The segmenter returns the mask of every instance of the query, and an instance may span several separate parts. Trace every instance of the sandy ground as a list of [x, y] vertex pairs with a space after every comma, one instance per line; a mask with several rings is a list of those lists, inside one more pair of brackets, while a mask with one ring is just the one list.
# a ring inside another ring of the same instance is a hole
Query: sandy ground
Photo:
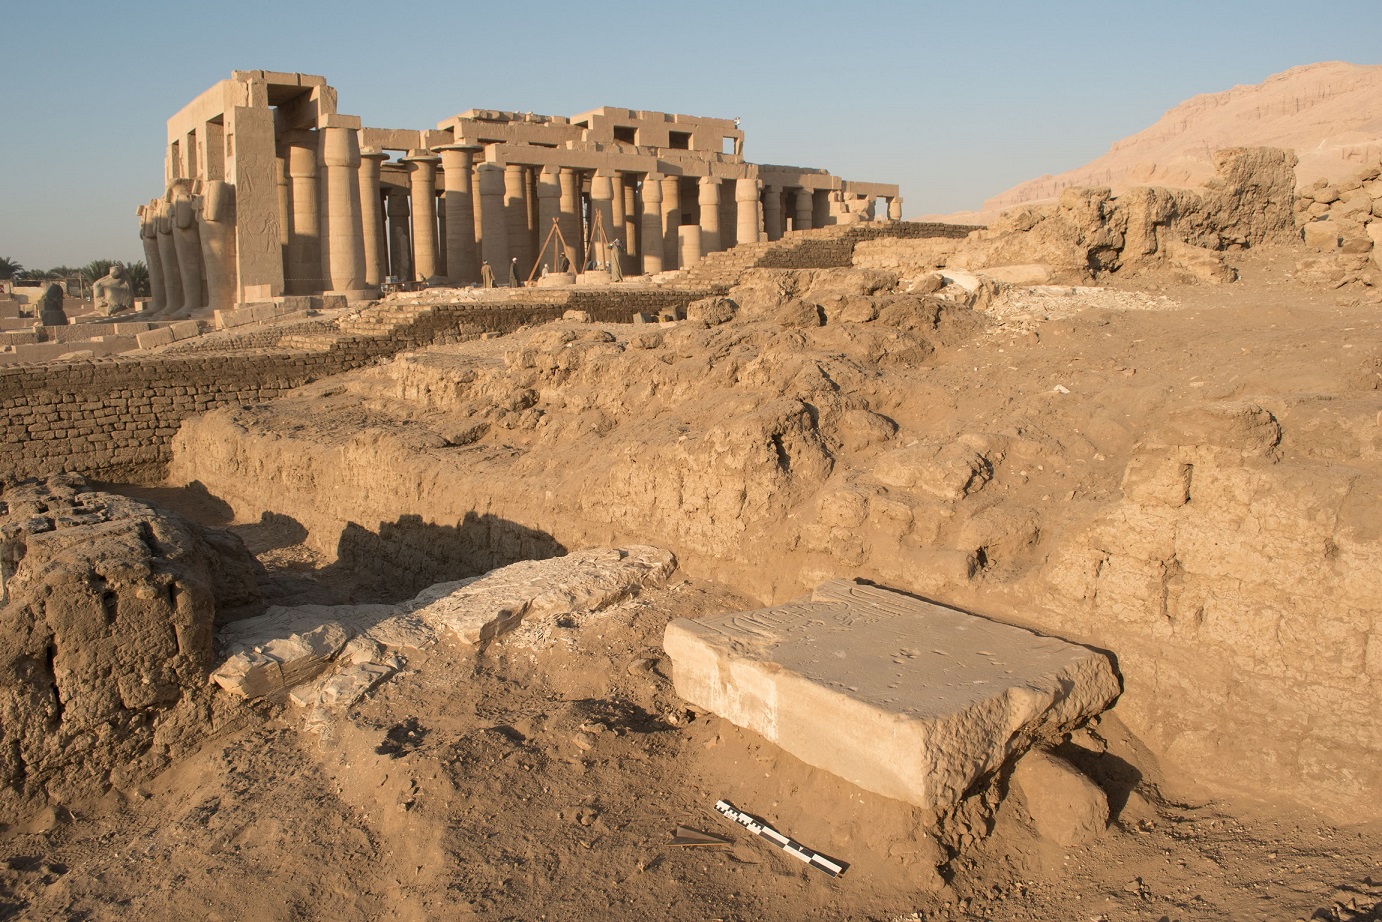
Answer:
[[[244, 724], [139, 789], [48, 811], [29, 825], [0, 832], [0, 919], [777, 919], [1210, 920], [1382, 920], [1382, 827], [1342, 827], [1291, 805], [1190, 797], [1193, 783], [1155, 787], [1130, 773], [1115, 718], [1067, 744], [1064, 752], [1108, 791], [1115, 814], [1106, 836], [1069, 850], [1040, 840], [1012, 802], [965, 831], [971, 845], [937, 874], [941, 845], [917, 831], [926, 819], [907, 806], [860, 792], [712, 716], [691, 712], [673, 692], [659, 641], [667, 620], [753, 607], [758, 603], [716, 583], [675, 576], [669, 584], [594, 616], [527, 624], [482, 652], [445, 640], [333, 724], [312, 733], [292, 706], [247, 708]], [[1000, 324], [978, 341], [936, 355], [934, 386], [957, 395], [946, 412], [977, 417], [1002, 410], [1020, 396], [1118, 382], [1124, 401], [1148, 377], [1230, 393], [1282, 372], [1366, 375], [1379, 343], [1376, 309], [1350, 302], [1350, 294], [1290, 288], [1282, 281], [1289, 257], [1268, 255], [1242, 264], [1243, 281], [1231, 287], [1181, 286], [1152, 279], [1122, 281], [1097, 294], [1048, 292], [995, 307]], [[235, 523], [230, 508], [204, 493], [151, 486], [127, 491], [239, 533], [267, 568], [265, 591], [274, 600], [336, 602], [389, 595], [320, 560], [291, 519]], [[788, 835], [851, 865], [843, 878], [830, 879], [728, 823], [713, 810], [720, 797], [768, 820]], [[679, 824], [728, 837], [726, 847], [680, 848], [670, 844]], [[1229, 356], [1254, 358], [1228, 373], [1215, 374]], [[978, 387], [951, 390], [967, 373]]]

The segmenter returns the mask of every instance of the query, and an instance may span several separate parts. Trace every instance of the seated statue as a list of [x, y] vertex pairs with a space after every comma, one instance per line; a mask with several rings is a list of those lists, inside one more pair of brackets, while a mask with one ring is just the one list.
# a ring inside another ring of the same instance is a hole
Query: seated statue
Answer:
[[129, 309], [133, 306], [133, 294], [131, 285], [123, 267], [117, 263], [111, 266], [107, 275], [95, 281], [92, 286], [93, 305], [96, 312], [108, 316]]

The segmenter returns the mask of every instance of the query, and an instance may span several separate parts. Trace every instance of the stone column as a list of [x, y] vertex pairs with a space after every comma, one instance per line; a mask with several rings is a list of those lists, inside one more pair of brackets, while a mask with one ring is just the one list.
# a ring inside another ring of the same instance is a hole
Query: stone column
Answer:
[[309, 142], [298, 140], [290, 143], [287, 160], [290, 183], [290, 207], [292, 219], [289, 237], [286, 289], [290, 294], [307, 294], [322, 290], [321, 236], [317, 154], [315, 139]]
[[403, 160], [409, 167], [409, 183], [411, 199], [414, 276], [416, 280], [425, 281], [437, 274], [437, 231], [435, 182], [436, 166], [441, 160], [428, 149], [412, 150]]
[[626, 175], [622, 185], [624, 202], [624, 219], [623, 242], [624, 262], [626, 271], [637, 272], [639, 251], [637, 241], [640, 220], [636, 198], [636, 188], [632, 177]]
[[679, 229], [681, 220], [680, 195], [680, 176], [664, 176], [662, 181], [663, 241], [664, 270], [674, 270], [680, 267], [679, 259], [680, 253]]
[[624, 179], [623, 174], [617, 171], [611, 171], [611, 222], [609, 230], [609, 235], [611, 243], [616, 239], [621, 239], [620, 256], [620, 278], [625, 273], [623, 237], [626, 220], [624, 205]]
[[240, 300], [239, 293], [236, 252], [236, 228], [235, 187], [223, 181], [213, 180], [204, 183], [200, 203], [200, 240], [205, 271], [209, 307], [213, 309], [230, 309]]
[[663, 235], [662, 178], [659, 174], [649, 172], [644, 178], [641, 189], [642, 200], [641, 239], [642, 266], [644, 274], [652, 275], [663, 271]]
[[279, 220], [279, 241], [284, 253], [285, 268], [290, 241], [291, 223], [291, 208], [290, 181], [288, 173], [288, 164], [286, 158], [276, 158], [275, 163], [277, 186], [277, 196]]
[[409, 197], [400, 190], [394, 187], [387, 195], [386, 206], [388, 220], [389, 274], [402, 281], [411, 280], [413, 269], [413, 251], [411, 239]]
[[561, 230], [574, 254], [572, 261], [573, 271], [580, 271], [585, 264], [584, 234], [581, 215], [581, 177], [576, 170], [563, 167], [560, 171], [560, 222]]
[[[485, 233], [483, 225], [483, 212], [482, 201], [478, 185], [478, 176], [472, 170], [472, 197], [475, 238], [477, 276], [483, 237]], [[474, 162], [478, 164], [481, 160], [477, 158]]]
[[892, 198], [888, 201], [887, 215], [890, 221], [902, 221], [902, 199], [900, 195]]
[[506, 279], [510, 260], [509, 239], [506, 223], [505, 188], [505, 168], [487, 161], [476, 168], [476, 181], [482, 206], [483, 236], [481, 242], [483, 260], [489, 264], [497, 279]]
[[140, 225], [140, 235], [149, 276], [151, 296], [148, 311], [150, 315], [158, 314], [167, 308], [166, 291], [161, 258], [158, 246], [158, 238], [154, 203], [137, 208]]
[[387, 263], [387, 251], [382, 204], [380, 197], [380, 165], [388, 154], [370, 147], [361, 151], [359, 174], [360, 208], [364, 265], [364, 286], [369, 289], [377, 289], [386, 274], [384, 268]]
[[737, 245], [757, 242], [760, 236], [759, 215], [759, 181], [751, 178], [744, 178], [736, 181], [736, 197], [737, 208], [736, 235]]
[[185, 313], [201, 309], [206, 306], [204, 295], [204, 280], [200, 237], [196, 221], [195, 204], [191, 195], [185, 188], [179, 188], [172, 199], [173, 225], [172, 232], [182, 284], [184, 300], [183, 309]]
[[715, 252], [722, 249], [720, 226], [720, 180], [712, 176], [700, 178], [698, 196], [700, 208], [700, 248], [703, 254]]
[[763, 208], [763, 220], [765, 235], [769, 241], [775, 241], [781, 239], [783, 232], [783, 222], [781, 188], [773, 185], [768, 185], [764, 187], [762, 198]]
[[501, 266], [490, 263], [498, 278], [508, 280], [508, 262], [517, 257], [520, 279], [525, 278], [532, 268], [534, 258], [531, 252], [526, 195], [526, 179], [524, 166], [517, 164], [509, 164], [503, 168], [505, 225], [508, 235], [509, 260]]
[[322, 129], [322, 159], [325, 170], [325, 198], [327, 222], [323, 266], [332, 293], [347, 295], [357, 300], [365, 297], [365, 239], [362, 210], [360, 179], [361, 156], [358, 132], [355, 128], [330, 127]]
[[[559, 261], [557, 257], [562, 251], [561, 242], [554, 238], [549, 243], [554, 223], [560, 228], [560, 203], [561, 193], [559, 168], [550, 166], [542, 168], [538, 176], [536, 191], [538, 206], [538, 218], [537, 223], [539, 252], [537, 258], [544, 262], [552, 272], [558, 271]], [[571, 259], [573, 254], [567, 252], [567, 258]], [[576, 269], [573, 262], [572, 271]]]
[[794, 231], [808, 230], [812, 228], [813, 208], [813, 198], [811, 189], [799, 188], [794, 195]]
[[[537, 179], [539, 168], [535, 166], [524, 166], [524, 175], [525, 183], [524, 190], [526, 210], [526, 226], [528, 230], [528, 248], [532, 256], [532, 261], [536, 263], [537, 255], [537, 250], [541, 243], [537, 225], [538, 217], [537, 210], [538, 206], [537, 197]], [[530, 264], [529, 271], [533, 268]]]
[[477, 283], [480, 279], [476, 241], [475, 212], [473, 186], [474, 154], [484, 148], [467, 145], [447, 145], [438, 148], [442, 159], [446, 229], [446, 260], [448, 276], [452, 282], [459, 284]]
[[438, 275], [449, 278], [446, 254], [447, 238], [447, 224], [444, 197], [439, 190], [434, 202], [434, 212], [436, 216], [436, 232], [437, 246], [436, 269]]
[[680, 267], [686, 269], [692, 268], [700, 261], [702, 254], [701, 226], [694, 224], [680, 226], [678, 230], [679, 238], [679, 253]]
[[[591, 194], [590, 217], [591, 225], [590, 236], [594, 259], [599, 267], [604, 267], [608, 257], [607, 241], [612, 241], [612, 206], [613, 190], [611, 178], [606, 170], [597, 170], [591, 181]], [[601, 242], [601, 230], [607, 242]]]

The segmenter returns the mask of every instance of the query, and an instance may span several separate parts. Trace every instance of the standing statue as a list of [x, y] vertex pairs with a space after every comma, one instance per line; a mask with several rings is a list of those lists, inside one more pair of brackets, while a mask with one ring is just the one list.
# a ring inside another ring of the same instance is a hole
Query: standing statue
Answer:
[[199, 228], [199, 238], [209, 307], [223, 309], [231, 307], [239, 300], [236, 261], [236, 218], [235, 185], [223, 181], [213, 180], [203, 183], [201, 195], [194, 199]]
[[194, 200], [190, 190], [180, 181], [171, 189], [172, 234], [177, 256], [183, 292], [183, 309], [180, 316], [184, 317], [206, 306], [202, 250]]
[[93, 306], [96, 313], [108, 316], [133, 308], [133, 291], [123, 266], [118, 263], [113, 263], [107, 274], [92, 284]]
[[184, 307], [184, 295], [181, 272], [179, 266], [177, 249], [174, 243], [172, 208], [168, 202], [160, 199], [153, 202], [157, 240], [164, 280], [165, 305], [163, 310], [152, 315], [162, 319], [176, 316]]
[[40, 308], [39, 317], [41, 323], [45, 326], [68, 326], [69, 320], [63, 309], [64, 290], [58, 284], [49, 284], [44, 291]]
[[157, 230], [154, 206], [150, 204], [136, 208], [140, 226], [140, 235], [148, 270], [151, 300], [145, 305], [149, 315], [156, 315], [166, 308], [165, 284], [162, 264], [157, 241]]

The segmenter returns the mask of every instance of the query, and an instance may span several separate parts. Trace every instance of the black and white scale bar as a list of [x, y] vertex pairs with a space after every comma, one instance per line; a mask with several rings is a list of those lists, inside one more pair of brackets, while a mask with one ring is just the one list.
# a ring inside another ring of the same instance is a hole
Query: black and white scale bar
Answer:
[[835, 861], [814, 851], [786, 836], [749, 814], [742, 812], [726, 801], [720, 799], [715, 806], [718, 812], [793, 856], [833, 877], [841, 876], [848, 868], [848, 864]]

